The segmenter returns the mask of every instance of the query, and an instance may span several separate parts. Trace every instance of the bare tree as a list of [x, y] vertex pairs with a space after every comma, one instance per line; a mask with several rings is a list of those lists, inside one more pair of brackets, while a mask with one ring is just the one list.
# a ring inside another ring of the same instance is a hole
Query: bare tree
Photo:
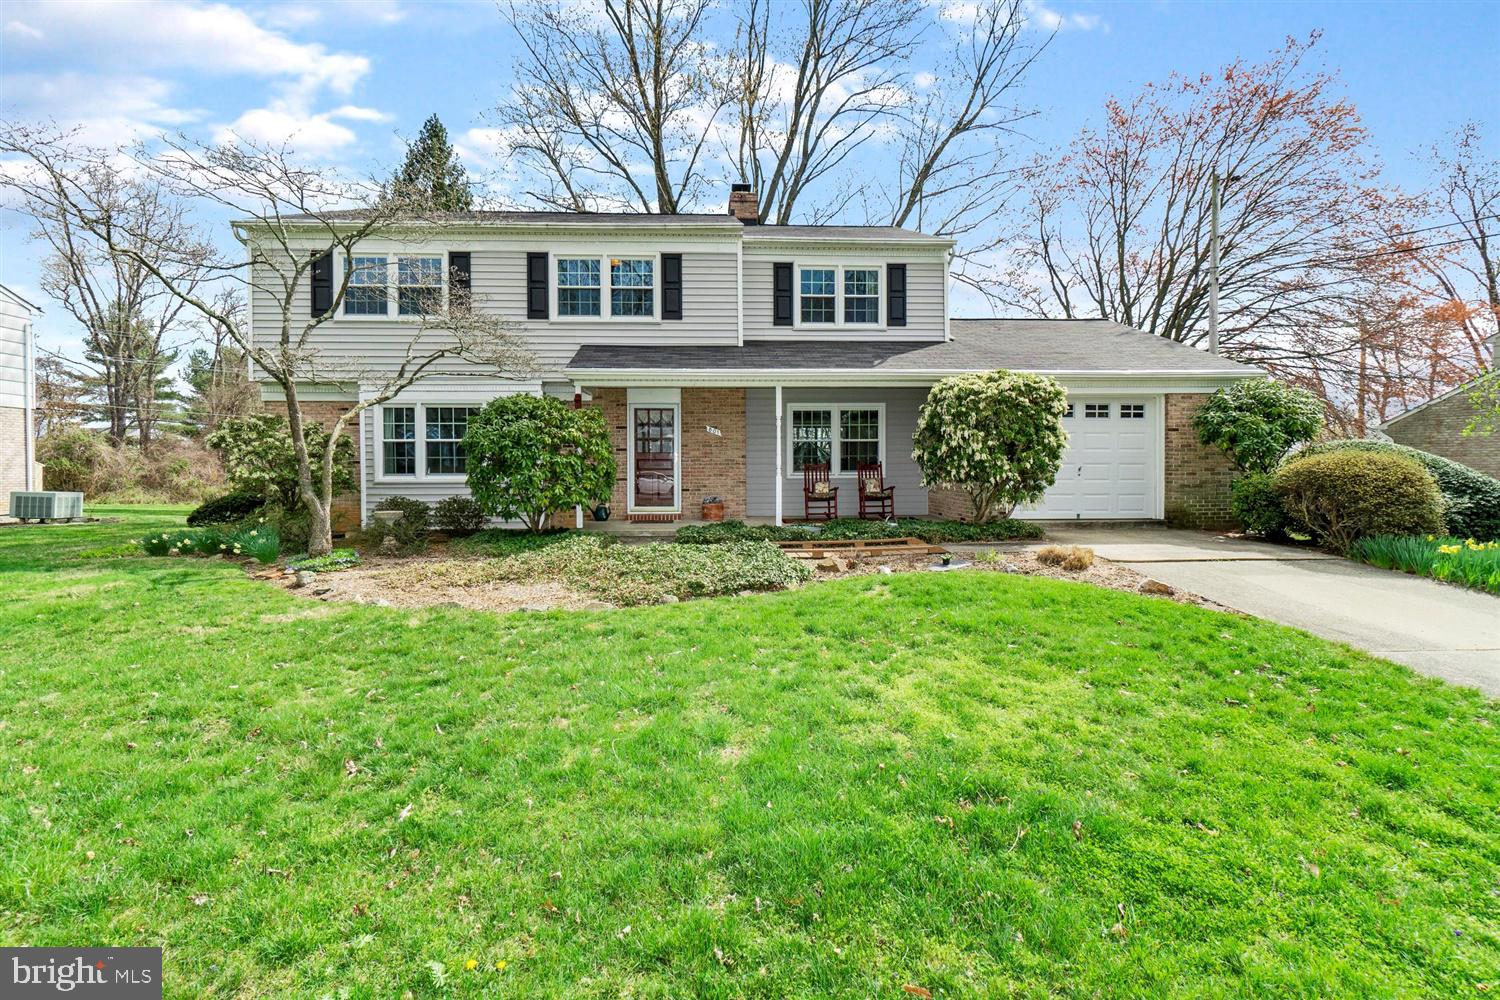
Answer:
[[1220, 340], [1225, 354], [1292, 375], [1305, 370], [1312, 354], [1297, 338], [1310, 334], [1358, 284], [1360, 261], [1380, 251], [1381, 214], [1389, 208], [1362, 153], [1367, 139], [1353, 105], [1335, 93], [1335, 78], [1304, 66], [1317, 37], [1291, 41], [1261, 64], [1234, 63], [1218, 73], [1148, 85], [1128, 103], [1110, 99], [1102, 127], [1084, 129], [1061, 156], [1039, 158], [1026, 176], [1027, 196], [1016, 215], [1013, 264], [997, 298], [1038, 315], [1107, 318], [1195, 346], [1208, 339], [1211, 193], [1216, 174], [1223, 188]]
[[[248, 357], [236, 346], [232, 333], [233, 327], [212, 319], [200, 318], [196, 325], [207, 347], [196, 349], [189, 355], [184, 376], [192, 390], [192, 417], [197, 434], [207, 437], [227, 418], [248, 415], [258, 407], [260, 400], [259, 388], [250, 377]], [[220, 289], [213, 299], [215, 312], [233, 318], [237, 327], [245, 323], [245, 309], [243, 288], [230, 287]]]
[[[323, 171], [298, 167], [285, 148], [268, 148], [244, 142], [210, 147], [170, 136], [151, 147], [102, 152], [77, 145], [69, 134], [13, 123], [0, 128], [0, 152], [18, 157], [26, 168], [6, 173], [0, 182], [28, 199], [49, 198], [77, 227], [103, 241], [110, 251], [142, 266], [204, 320], [217, 325], [284, 394], [297, 463], [299, 495], [311, 521], [310, 551], [317, 555], [331, 550], [331, 509], [337, 440], [351, 421], [454, 360], [509, 378], [532, 371], [532, 360], [514, 336], [511, 322], [481, 309], [457, 288], [416, 316], [400, 317], [407, 329], [403, 356], [391, 367], [376, 366], [318, 336], [321, 327], [338, 314], [359, 267], [331, 277], [330, 308], [313, 316], [302, 293], [312, 282], [313, 270], [336, 251], [349, 258], [362, 242], [373, 239], [422, 241], [442, 232], [442, 218], [427, 211], [426, 202], [374, 182], [342, 180]], [[184, 235], [171, 245], [144, 242], [145, 232], [122, 229], [110, 206], [91, 199], [87, 172], [121, 161], [183, 199], [235, 215], [234, 229], [243, 253], [223, 254], [199, 231]], [[309, 455], [300, 398], [304, 386], [332, 383], [360, 385], [360, 400], [335, 420], [320, 456]], [[238, 281], [255, 300], [262, 335], [257, 338], [240, 315], [203, 290]], [[190, 282], [177, 277], [174, 269], [190, 260], [198, 266]]]
[[1429, 201], [1444, 226], [1438, 250], [1423, 257], [1425, 271], [1435, 284], [1441, 303], [1461, 325], [1477, 367], [1496, 367], [1490, 346], [1500, 330], [1500, 159], [1486, 158], [1479, 124], [1469, 121], [1456, 130], [1446, 148], [1434, 147], [1429, 156], [1437, 182]]
[[41, 438], [61, 429], [79, 425], [85, 416], [95, 410], [86, 398], [89, 394], [88, 388], [82, 384], [66, 361], [53, 354], [41, 354], [36, 359], [34, 389], [36, 401], [35, 414], [35, 435]]
[[[192, 291], [199, 275], [198, 261], [177, 253], [165, 258], [154, 248], [180, 245], [188, 228], [183, 205], [149, 177], [129, 176], [105, 163], [87, 164], [75, 181], [90, 203], [99, 206], [103, 232], [97, 233], [79, 224], [68, 208], [68, 192], [36, 183], [25, 205], [34, 223], [32, 237], [50, 249], [42, 264], [41, 285], [83, 327], [84, 357], [69, 361], [80, 381], [92, 387], [112, 444], [123, 445], [132, 422], [137, 426], [141, 448], [150, 451], [159, 374], [170, 363], [171, 349], [166, 336], [179, 324], [186, 303], [167, 289], [167, 280]], [[135, 255], [111, 253], [110, 242], [134, 242]]]
[[495, 121], [510, 137], [509, 152], [548, 186], [529, 191], [532, 198], [552, 207], [581, 211], [606, 207], [665, 213], [683, 211], [700, 193], [704, 183], [702, 158], [725, 99], [711, 54], [700, 35], [711, 0], [604, 0], [600, 18], [586, 6], [557, 0], [538, 0], [503, 8], [525, 49], [516, 67], [518, 82], [512, 97], [495, 110]]

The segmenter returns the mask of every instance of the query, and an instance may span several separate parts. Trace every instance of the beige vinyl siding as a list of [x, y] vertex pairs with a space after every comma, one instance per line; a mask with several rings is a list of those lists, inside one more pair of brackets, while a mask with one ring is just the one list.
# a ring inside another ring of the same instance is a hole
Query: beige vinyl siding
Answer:
[[[858, 328], [775, 326], [773, 322], [773, 264], [778, 261], [843, 264], [859, 264], [872, 261], [871, 254], [879, 251], [861, 251], [858, 255], [834, 250], [819, 250], [747, 248], [744, 261], [744, 339], [776, 339], [941, 340], [945, 338], [947, 259], [945, 250], [929, 251], [915, 257], [909, 252], [889, 254], [882, 258], [884, 263], [907, 263], [907, 325], [903, 327]], [[885, 319], [885, 286], [881, 286], [881, 317]]]
[[25, 307], [0, 297], [0, 406], [22, 408], [29, 406], [29, 393], [27, 385], [27, 341], [31, 320], [30, 312]]
[[[927, 491], [920, 486], [921, 470], [911, 459], [912, 443], [919, 408], [927, 396], [927, 388], [798, 388], [783, 389], [783, 406], [800, 403], [860, 403], [883, 404], [885, 409], [884, 472], [886, 484], [896, 486], [896, 511], [902, 515], [925, 515], [927, 511]], [[747, 516], [774, 517], [776, 448], [774, 389], [752, 388], [746, 391], [746, 414]], [[789, 456], [783, 455], [783, 517], [800, 520], [804, 512], [801, 473], [792, 474]], [[834, 476], [833, 483], [839, 487], [839, 513], [844, 516], [858, 516], [857, 482], [852, 474], [846, 478]], [[783, 413], [781, 447], [785, 448], [787, 420]]]

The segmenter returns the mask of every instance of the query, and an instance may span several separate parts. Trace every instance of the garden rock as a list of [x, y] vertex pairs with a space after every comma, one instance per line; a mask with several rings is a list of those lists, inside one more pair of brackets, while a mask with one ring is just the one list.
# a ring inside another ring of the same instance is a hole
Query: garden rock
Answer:
[[313, 581], [313, 574], [303, 571], [299, 571], [292, 574], [292, 581], [290, 585], [293, 589], [298, 589], [306, 587]]
[[1138, 588], [1139, 592], [1150, 595], [1165, 596], [1172, 596], [1175, 592], [1174, 588], [1160, 581], [1152, 579], [1143, 580]]
[[674, 604], [679, 603], [680, 598], [672, 594], [667, 594], [662, 596], [659, 603], [664, 604]]

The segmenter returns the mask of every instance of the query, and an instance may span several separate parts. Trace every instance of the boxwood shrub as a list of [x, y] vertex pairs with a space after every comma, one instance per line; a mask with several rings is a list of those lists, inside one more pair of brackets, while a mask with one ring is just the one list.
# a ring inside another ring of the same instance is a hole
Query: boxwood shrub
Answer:
[[1354, 450], [1345, 450], [1322, 454], [1299, 456], [1282, 466], [1275, 475], [1276, 488], [1282, 497], [1289, 515], [1329, 549], [1343, 555], [1361, 537], [1379, 534], [1430, 534], [1443, 532], [1442, 499], [1432, 476], [1418, 462], [1400, 455]]
[[187, 525], [192, 526], [233, 523], [244, 519], [261, 510], [266, 505], [266, 498], [259, 494], [247, 491], [234, 491], [206, 501], [187, 515]]
[[1245, 531], [1270, 539], [1279, 539], [1284, 537], [1289, 526], [1289, 520], [1283, 499], [1276, 488], [1274, 475], [1260, 472], [1252, 472], [1235, 479], [1231, 485], [1231, 502], [1232, 512]]
[[1455, 536], [1483, 541], [1500, 539], [1500, 480], [1438, 455], [1405, 446], [1387, 442], [1349, 439], [1331, 441], [1310, 446], [1298, 452], [1292, 459], [1340, 451], [1353, 451], [1400, 455], [1418, 462], [1432, 475], [1444, 500], [1444, 517], [1450, 532]]

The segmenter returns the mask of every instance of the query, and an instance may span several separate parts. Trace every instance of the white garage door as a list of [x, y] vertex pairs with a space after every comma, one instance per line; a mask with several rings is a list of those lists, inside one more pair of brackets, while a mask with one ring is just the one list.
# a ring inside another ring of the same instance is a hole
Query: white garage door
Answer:
[[1020, 515], [1048, 519], [1148, 519], [1156, 517], [1160, 480], [1158, 456], [1160, 445], [1160, 397], [1072, 397], [1064, 424], [1070, 438], [1054, 486], [1049, 489], [1041, 503]]

